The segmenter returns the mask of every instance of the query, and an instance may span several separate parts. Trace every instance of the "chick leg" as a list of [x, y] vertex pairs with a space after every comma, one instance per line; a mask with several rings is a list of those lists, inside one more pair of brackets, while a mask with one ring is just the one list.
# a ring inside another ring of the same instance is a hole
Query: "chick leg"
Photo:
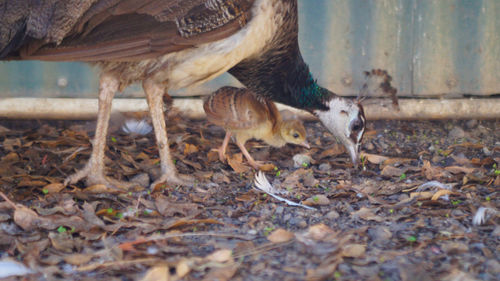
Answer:
[[158, 183], [167, 182], [176, 185], [191, 185], [195, 180], [190, 176], [178, 174], [177, 170], [172, 160], [169, 150], [165, 120], [163, 110], [163, 99], [164, 91], [162, 87], [149, 78], [143, 82], [143, 89], [144, 89], [149, 107], [158, 147], [161, 164], [161, 168], [162, 176], [152, 183], [151, 188], [154, 188]]
[[249, 163], [254, 169], [259, 170], [262, 165], [264, 164], [259, 161], [255, 161], [249, 153], [247, 149], [245, 148], [244, 144], [236, 140], [236, 143]]
[[95, 136], [92, 145], [93, 147], [90, 158], [83, 169], [71, 175], [64, 180], [64, 185], [73, 184], [84, 178], [86, 178], [87, 185], [104, 184], [109, 187], [127, 188], [133, 186], [133, 183], [125, 182], [121, 182], [104, 176], [104, 160], [105, 154], [106, 138], [111, 111], [112, 100], [119, 87], [119, 81], [114, 75], [103, 74], [100, 78], [100, 84], [98, 106], [97, 126], [96, 127]]
[[225, 137], [221, 146], [218, 150], [219, 158], [221, 162], [225, 162], [226, 161], [226, 157], [225, 155], [228, 144], [232, 134], [230, 133], [232, 132], [227, 131]]

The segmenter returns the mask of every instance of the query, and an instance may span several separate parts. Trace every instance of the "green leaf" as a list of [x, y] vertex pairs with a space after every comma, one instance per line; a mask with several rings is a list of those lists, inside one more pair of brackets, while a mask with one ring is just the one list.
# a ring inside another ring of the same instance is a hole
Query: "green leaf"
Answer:
[[399, 179], [402, 180], [406, 179], [407, 177], [405, 173], [404, 173], [400, 175]]
[[406, 238], [408, 240], [406, 241], [412, 242], [416, 242], [417, 240], [418, 239], [414, 236], [410, 236]]
[[48, 194], [49, 192], [49, 190], [45, 188], [43, 189], [42, 190], [43, 194]]
[[63, 226], [59, 226], [57, 230], [59, 233], [63, 233], [67, 232], [67, 229]]
[[115, 137], [111, 137], [111, 141], [115, 143], [117, 142], [117, 139]]

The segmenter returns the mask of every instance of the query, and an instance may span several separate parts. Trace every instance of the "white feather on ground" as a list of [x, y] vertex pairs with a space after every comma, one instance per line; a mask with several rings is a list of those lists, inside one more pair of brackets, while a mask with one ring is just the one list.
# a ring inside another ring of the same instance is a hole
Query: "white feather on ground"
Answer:
[[481, 225], [485, 223], [489, 218], [492, 215], [497, 216], [495, 215], [500, 215], [500, 212], [492, 208], [486, 207], [480, 207], [476, 212], [474, 216], [472, 221], [474, 225]]
[[260, 171], [256, 174], [254, 182], [256, 187], [260, 190], [268, 194], [274, 198], [278, 200], [286, 203], [291, 206], [297, 206], [305, 208], [311, 210], [317, 210], [317, 209], [309, 206], [294, 202], [284, 198], [277, 195], [275, 194], [279, 192], [270, 184], [265, 175], [262, 171]]
[[122, 129], [125, 133], [130, 134], [145, 135], [151, 132], [152, 130], [152, 126], [144, 119], [140, 120], [132, 119], [127, 119], [122, 127]]
[[[430, 181], [426, 183], [423, 184], [417, 188], [418, 193], [419, 192], [432, 189], [437, 190], [443, 189], [452, 191], [452, 185], [448, 184], [446, 184], [433, 180], [435, 181]], [[449, 195], [447, 194], [443, 195], [440, 198], [444, 200], [449, 201]]]
[[34, 271], [27, 267], [23, 264], [13, 260], [7, 259], [5, 259], [0, 261], [0, 278], [6, 278], [12, 276], [22, 276], [35, 273]]

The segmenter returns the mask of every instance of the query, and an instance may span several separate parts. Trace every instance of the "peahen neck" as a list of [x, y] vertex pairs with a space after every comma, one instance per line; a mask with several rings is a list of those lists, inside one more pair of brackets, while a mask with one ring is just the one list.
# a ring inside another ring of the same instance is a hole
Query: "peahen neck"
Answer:
[[229, 71], [247, 87], [260, 95], [262, 95], [276, 102], [282, 103], [293, 107], [310, 111], [327, 109], [326, 102], [332, 98], [334, 94], [328, 90], [318, 85], [310, 71], [308, 65], [304, 62], [300, 53], [297, 48], [295, 52], [287, 55], [280, 54], [269, 59], [263, 59], [256, 61], [249, 61], [241, 64]]

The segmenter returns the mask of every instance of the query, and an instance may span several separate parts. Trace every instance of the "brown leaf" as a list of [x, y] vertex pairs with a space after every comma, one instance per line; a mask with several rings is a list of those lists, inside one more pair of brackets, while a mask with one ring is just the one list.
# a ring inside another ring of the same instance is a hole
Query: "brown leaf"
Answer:
[[238, 265], [234, 264], [228, 266], [217, 268], [216, 267], [210, 270], [210, 272], [202, 279], [205, 281], [211, 281], [215, 280], [220, 281], [224, 281], [231, 280], [238, 268]]
[[72, 253], [75, 246], [75, 242], [71, 236], [66, 233], [60, 233], [50, 232], [48, 236], [51, 242], [53, 247], [58, 250], [61, 251], [68, 253]]
[[20, 160], [18, 159], [20, 159], [18, 154], [14, 152], [11, 152], [1, 158], [2, 160], [2, 162], [16, 162]]
[[199, 150], [197, 146], [192, 144], [186, 143], [185, 145], [184, 152], [183, 152], [185, 156], [190, 155], [190, 154], [198, 152]]
[[453, 192], [449, 190], [443, 189], [442, 189], [438, 191], [432, 196], [431, 200], [435, 201], [439, 199], [441, 197], [448, 194], [452, 194]]
[[367, 161], [373, 164], [380, 164], [389, 159], [390, 158], [385, 156], [379, 155], [366, 153], [362, 152], [364, 153], [361, 153], [361, 157], [365, 158]]
[[252, 201], [256, 199], [256, 193], [253, 191], [249, 191], [249, 192], [239, 195], [235, 198], [236, 201], [245, 202]]
[[167, 229], [170, 229], [184, 226], [188, 225], [192, 225], [204, 223], [211, 224], [216, 224], [223, 225], [223, 223], [217, 220], [213, 219], [194, 219], [190, 220], [184, 219], [180, 219], [171, 224], [167, 226]]
[[171, 217], [177, 213], [181, 214], [184, 216], [191, 216], [198, 213], [200, 207], [198, 204], [190, 203], [182, 203], [174, 202], [165, 196], [161, 195], [156, 198], [155, 203], [156, 208], [158, 212], [162, 215], [166, 217]]
[[40, 218], [37, 213], [30, 209], [26, 207], [19, 204], [17, 204], [14, 212], [14, 216], [13, 218], [15, 223], [23, 229], [27, 231], [29, 231], [33, 230], [37, 228], [40, 222]]
[[267, 239], [272, 242], [275, 243], [279, 243], [286, 242], [294, 238], [295, 237], [294, 233], [293, 233], [281, 228], [280, 228], [278, 229], [277, 229], [267, 236]]
[[169, 269], [167, 265], [158, 265], [148, 270], [148, 271], [145, 275], [141, 280], [142, 281], [167, 281], [171, 280], [170, 277], [170, 273]]
[[334, 231], [326, 225], [321, 223], [312, 226], [308, 228], [306, 235], [310, 238], [316, 240], [322, 240], [328, 236], [335, 233], [334, 232]]
[[323, 159], [329, 157], [334, 157], [339, 155], [345, 152], [345, 147], [339, 144], [335, 144], [332, 148], [325, 150], [322, 151], [319, 156], [318, 159]]
[[46, 190], [49, 194], [53, 193], [57, 193], [64, 189], [66, 187], [61, 183], [50, 183], [52, 184], [45, 185], [43, 188], [43, 190]]
[[364, 220], [371, 220], [379, 222], [383, 221], [383, 218], [375, 214], [374, 214], [372, 210], [365, 207], [362, 207], [360, 210], [356, 211], [350, 215], [353, 216], [358, 217]]
[[266, 172], [267, 171], [272, 171], [277, 167], [274, 164], [270, 163], [266, 163], [259, 167], [259, 170]]
[[381, 172], [381, 175], [389, 177], [400, 177], [405, 171], [405, 170], [391, 166], [385, 166]]
[[240, 153], [233, 155], [227, 159], [228, 163], [231, 167], [236, 173], [245, 173], [251, 170], [251, 168], [243, 164], [242, 154]]
[[330, 204], [330, 202], [328, 198], [324, 195], [323, 194], [319, 194], [311, 197], [303, 201], [302, 204], [310, 206], [315, 206], [326, 205]]
[[469, 174], [473, 172], [474, 172], [475, 169], [473, 168], [469, 168], [457, 166], [448, 166], [450, 167], [445, 167], [445, 170], [450, 172], [454, 174], [465, 173], [465, 174]]
[[430, 162], [431, 161], [425, 160], [424, 159], [424, 163], [421, 170], [422, 170], [422, 174], [427, 180], [431, 180], [437, 177], [441, 173], [442, 169], [438, 167], [433, 167]]
[[93, 257], [93, 255], [89, 254], [84, 254], [76, 253], [74, 254], [70, 254], [63, 257], [63, 260], [67, 263], [71, 264], [72, 265], [80, 266], [89, 262]]
[[207, 153], [207, 158], [208, 162], [214, 162], [219, 161], [219, 156], [217, 151], [212, 150]]
[[423, 200], [432, 198], [433, 194], [434, 196], [433, 192], [426, 191], [424, 192], [414, 192], [410, 193], [410, 198], [416, 198], [421, 199]]
[[356, 258], [362, 257], [365, 253], [366, 250], [366, 246], [361, 244], [350, 244], [343, 247], [341, 255], [345, 257]]
[[189, 260], [183, 258], [177, 263], [176, 268], [176, 277], [181, 278], [185, 277], [191, 270], [190, 265], [188, 264], [190, 264]]
[[120, 193], [117, 189], [109, 188], [106, 185], [102, 184], [95, 184], [97, 185], [92, 185], [88, 187], [86, 187], [83, 191], [84, 193], [99, 194], [104, 193], [115, 194]]
[[227, 262], [233, 260], [232, 255], [232, 251], [228, 249], [221, 249], [207, 256], [205, 259], [209, 261], [221, 263]]

